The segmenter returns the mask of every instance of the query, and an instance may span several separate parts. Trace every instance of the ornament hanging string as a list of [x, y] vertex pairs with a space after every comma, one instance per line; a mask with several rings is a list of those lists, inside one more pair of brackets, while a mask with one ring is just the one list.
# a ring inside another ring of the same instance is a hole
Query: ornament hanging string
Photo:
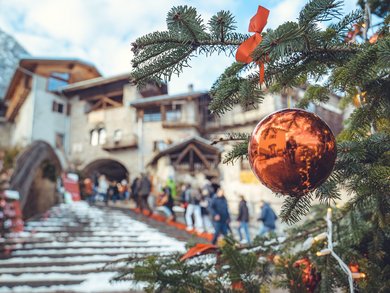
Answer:
[[[261, 43], [262, 39], [261, 33], [267, 23], [267, 21], [270, 11], [262, 6], [259, 6], [256, 14], [251, 18], [248, 31], [256, 33], [243, 42], [239, 47], [236, 53], [236, 60], [239, 62], [245, 63], [247, 64], [253, 62], [251, 55], [254, 49]], [[255, 62], [259, 65], [260, 69], [260, 84], [264, 83], [264, 62], [260, 61]]]

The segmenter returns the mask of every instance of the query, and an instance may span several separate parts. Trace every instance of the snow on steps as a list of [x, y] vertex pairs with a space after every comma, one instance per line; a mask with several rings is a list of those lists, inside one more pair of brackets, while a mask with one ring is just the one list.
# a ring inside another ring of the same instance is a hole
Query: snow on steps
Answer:
[[171, 238], [161, 233], [157, 230], [141, 222], [135, 220], [118, 210], [108, 210], [90, 206], [82, 201], [68, 205], [63, 204], [53, 208], [39, 219], [35, 219], [27, 222], [25, 232], [19, 234], [0, 241], [9, 253], [0, 254], [0, 292], [98, 292], [136, 292], [142, 291], [142, 285], [131, 282], [109, 283], [115, 272], [103, 271], [100, 269], [108, 262], [132, 254], [170, 253], [176, 251], [184, 251], [184, 243]]

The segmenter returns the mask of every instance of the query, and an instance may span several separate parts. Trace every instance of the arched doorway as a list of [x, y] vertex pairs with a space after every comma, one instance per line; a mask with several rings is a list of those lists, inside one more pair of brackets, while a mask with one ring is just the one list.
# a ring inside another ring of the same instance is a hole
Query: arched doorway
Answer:
[[100, 174], [104, 174], [110, 180], [115, 180], [119, 182], [123, 179], [129, 180], [129, 173], [124, 165], [117, 161], [112, 159], [99, 159], [90, 163], [82, 170], [82, 174], [86, 177], [92, 178], [96, 177], [96, 175]]
[[21, 206], [24, 218], [29, 218], [37, 214], [44, 212], [59, 201], [57, 190], [57, 177], [62, 173], [62, 167], [60, 161], [52, 147], [47, 143], [43, 141], [35, 141], [20, 154], [16, 160], [15, 168], [11, 180], [10, 185], [11, 189], [19, 191], [20, 195]]

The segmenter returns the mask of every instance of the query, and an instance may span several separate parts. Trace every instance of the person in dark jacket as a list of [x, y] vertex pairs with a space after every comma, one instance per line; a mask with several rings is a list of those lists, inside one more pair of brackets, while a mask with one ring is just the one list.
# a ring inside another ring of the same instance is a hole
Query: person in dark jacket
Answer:
[[119, 200], [120, 197], [119, 194], [118, 184], [117, 181], [113, 180], [115, 181], [110, 182], [108, 190], [109, 198], [113, 201], [114, 205], [118, 199]]
[[263, 224], [260, 228], [259, 233], [260, 237], [267, 233], [275, 230], [276, 227], [275, 224], [277, 217], [274, 211], [271, 207], [270, 204], [262, 200], [260, 202], [261, 212], [260, 216], [258, 220], [263, 222]]
[[238, 232], [241, 244], [243, 241], [243, 239], [241, 231], [242, 230], [244, 231], [246, 240], [246, 243], [249, 244], [251, 243], [250, 237], [248, 224], [249, 222], [249, 212], [248, 207], [243, 195], [240, 195], [239, 211], [237, 219], [239, 222]]
[[141, 212], [145, 209], [147, 209], [149, 211], [149, 215], [151, 215], [153, 213], [148, 203], [148, 198], [150, 194], [151, 190], [151, 183], [149, 179], [146, 174], [142, 174], [141, 177], [139, 187], [139, 196], [141, 200], [140, 203], [140, 208]]
[[131, 196], [135, 203], [138, 209], [139, 208], [140, 208], [139, 188], [140, 186], [140, 178], [138, 175], [133, 181], [131, 185]]
[[224, 191], [220, 188], [217, 192], [211, 203], [210, 207], [210, 211], [214, 224], [215, 232], [212, 241], [213, 244], [217, 244], [216, 243], [220, 234], [227, 235], [228, 229], [228, 225], [230, 221], [230, 215], [228, 207], [227, 201], [224, 195]]

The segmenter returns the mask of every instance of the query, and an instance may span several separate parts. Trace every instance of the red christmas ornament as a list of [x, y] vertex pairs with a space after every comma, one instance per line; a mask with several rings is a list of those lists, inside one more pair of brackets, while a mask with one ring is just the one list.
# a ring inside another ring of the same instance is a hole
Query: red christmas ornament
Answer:
[[[302, 271], [302, 281], [306, 288], [307, 292], [314, 292], [314, 291], [321, 279], [321, 275], [317, 271], [315, 267], [313, 266], [308, 258], [302, 258], [304, 259], [297, 260], [293, 265], [293, 266], [301, 269]], [[292, 279], [292, 286], [294, 282]]]
[[350, 263], [349, 265], [349, 269], [350, 269], [352, 273], [358, 273], [359, 271], [359, 265], [356, 263]]
[[266, 186], [275, 192], [286, 195], [297, 196], [301, 196], [313, 190], [323, 183], [330, 174], [333, 168], [336, 157], [336, 144], [334, 136], [331, 130], [325, 122], [315, 114], [299, 109], [286, 109], [272, 113], [264, 118], [255, 128], [250, 138], [248, 150], [249, 160], [252, 170], [261, 182]]

